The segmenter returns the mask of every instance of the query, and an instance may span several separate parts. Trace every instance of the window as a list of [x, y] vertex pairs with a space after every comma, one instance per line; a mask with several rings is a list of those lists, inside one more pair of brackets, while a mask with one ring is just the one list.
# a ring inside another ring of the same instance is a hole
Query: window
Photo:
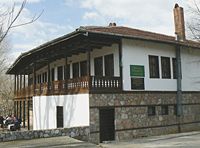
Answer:
[[157, 113], [156, 112], [155, 106], [148, 106], [148, 116], [153, 116]]
[[104, 62], [105, 66], [104, 64], [105, 68], [105, 76], [114, 76], [114, 59], [113, 54], [109, 54], [111, 55], [107, 55], [103, 58], [105, 59], [105, 64]]
[[161, 105], [161, 115], [168, 115], [168, 106], [167, 105], [163, 105], [162, 107]]
[[55, 71], [53, 67], [51, 70], [51, 81], [54, 81], [55, 79], [55, 74], [54, 73]]
[[159, 63], [158, 56], [150, 56], [149, 54], [149, 64], [150, 78], [159, 78]]
[[73, 70], [73, 78], [78, 78], [79, 76], [79, 63], [77, 62], [78, 63], [74, 63], [72, 64]]
[[162, 78], [169, 79], [171, 78], [171, 74], [170, 63], [170, 58], [168, 57], [161, 57], [161, 66], [162, 74]]
[[81, 76], [87, 76], [87, 61], [84, 61], [80, 62], [80, 72]]
[[138, 90], [143, 90], [144, 88], [144, 78], [131, 78], [131, 89]]
[[172, 58], [173, 72], [173, 78], [176, 79], [177, 79], [177, 65], [176, 67], [177, 62], [176, 58]]
[[103, 57], [96, 57], [98, 58], [94, 58], [94, 72], [95, 76], [103, 76]]
[[57, 76], [59, 81], [62, 80], [63, 80], [63, 66], [59, 66], [57, 70]]

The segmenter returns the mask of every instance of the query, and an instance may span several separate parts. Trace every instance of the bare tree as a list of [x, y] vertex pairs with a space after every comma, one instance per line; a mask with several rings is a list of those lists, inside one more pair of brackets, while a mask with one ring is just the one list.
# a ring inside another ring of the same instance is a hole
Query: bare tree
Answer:
[[18, 20], [24, 9], [26, 5], [27, 0], [24, 0], [21, 4], [20, 8], [18, 9], [20, 10], [16, 10], [16, 7], [15, 2], [11, 8], [9, 8], [3, 12], [1, 12], [0, 17], [0, 44], [3, 41], [11, 29], [22, 26], [30, 24], [34, 22], [42, 15], [43, 11], [38, 15], [33, 16], [32, 19], [27, 22], [22, 23], [18, 24], [15, 24], [17, 20]]
[[24, 26], [30, 24], [34, 22], [42, 15], [43, 11], [38, 15], [33, 16], [29, 21], [21, 23], [17, 23], [17, 21], [20, 17], [22, 15], [23, 11], [25, 8], [27, 0], [23, 0], [18, 10], [15, 3], [10, 7], [9, 7], [3, 11], [0, 11], [0, 115], [11, 114], [13, 111], [13, 94], [14, 96], [13, 89], [13, 80], [11, 76], [5, 74], [9, 64], [8, 63], [7, 59], [9, 52], [9, 43], [7, 39], [7, 36], [11, 30], [11, 29]]
[[187, 24], [189, 30], [189, 34], [191, 38], [196, 40], [199, 41], [200, 41], [200, 4], [197, 0], [193, 0], [193, 2], [191, 6], [190, 5], [188, 10], [189, 18], [189, 22]]

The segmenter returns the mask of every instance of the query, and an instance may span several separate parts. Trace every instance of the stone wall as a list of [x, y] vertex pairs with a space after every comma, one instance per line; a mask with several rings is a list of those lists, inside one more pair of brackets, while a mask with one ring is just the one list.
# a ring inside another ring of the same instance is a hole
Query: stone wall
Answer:
[[44, 138], [52, 137], [63, 136], [67, 136], [76, 138], [81, 140], [88, 141], [89, 133], [89, 127], [75, 127], [73, 128], [65, 128], [44, 130], [38, 130], [22, 131], [18, 131], [6, 132], [0, 133], [0, 142], [5, 141], [20, 140], [27, 139]]
[[[126, 140], [131, 139], [137, 137], [141, 137], [145, 136], [166, 134], [179, 132], [179, 130], [183, 131], [200, 130], [200, 93], [194, 92], [184, 92], [182, 101], [183, 115], [181, 118], [176, 116], [176, 92], [125, 92], [118, 94], [90, 94], [90, 141], [97, 143], [99, 143], [99, 109], [106, 107], [114, 108], [115, 112], [115, 140]], [[155, 106], [156, 110], [156, 114], [153, 116], [148, 116], [148, 106]], [[168, 105], [168, 115], [161, 115], [161, 105]]]

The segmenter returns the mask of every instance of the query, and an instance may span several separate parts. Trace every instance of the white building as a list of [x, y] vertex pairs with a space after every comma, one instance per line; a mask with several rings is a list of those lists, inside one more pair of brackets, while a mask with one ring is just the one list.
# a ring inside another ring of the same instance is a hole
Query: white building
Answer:
[[196, 42], [185, 39], [185, 35], [183, 9], [177, 5], [174, 8], [175, 19], [176, 37], [139, 30], [121, 26], [117, 26], [113, 23], [106, 27], [81, 27], [71, 33], [46, 43], [28, 52], [21, 55], [10, 68], [7, 73], [15, 75], [15, 113], [26, 122], [29, 129], [32, 125], [34, 130], [40, 129], [67, 128], [82, 126], [90, 127], [90, 140], [94, 142], [101, 142], [107, 140], [121, 140], [141, 136], [156, 135], [191, 130], [199, 129], [200, 121], [200, 75], [200, 44]]

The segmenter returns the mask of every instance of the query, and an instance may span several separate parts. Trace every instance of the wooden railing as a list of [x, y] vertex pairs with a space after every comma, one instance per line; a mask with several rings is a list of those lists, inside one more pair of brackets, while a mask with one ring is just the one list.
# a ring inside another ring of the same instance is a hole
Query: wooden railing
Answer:
[[117, 91], [121, 90], [121, 84], [120, 77], [110, 77], [96, 76], [92, 76], [91, 79], [91, 90], [94, 91], [100, 91], [104, 92], [107, 91], [105, 92], [110, 91]]
[[15, 92], [15, 96], [16, 98], [29, 97], [36, 95], [36, 96], [43, 95], [54, 95], [58, 94], [75, 93], [79, 93], [91, 91], [106, 92], [113, 92], [120, 91], [121, 89], [121, 78], [119, 77], [113, 77], [93, 76], [89, 76], [91, 77], [84, 76], [86, 77], [81, 77], [77, 78], [59, 81], [54, 81], [49, 84], [49, 90], [48, 87], [48, 82], [29, 86], [24, 89], [24, 88]]

